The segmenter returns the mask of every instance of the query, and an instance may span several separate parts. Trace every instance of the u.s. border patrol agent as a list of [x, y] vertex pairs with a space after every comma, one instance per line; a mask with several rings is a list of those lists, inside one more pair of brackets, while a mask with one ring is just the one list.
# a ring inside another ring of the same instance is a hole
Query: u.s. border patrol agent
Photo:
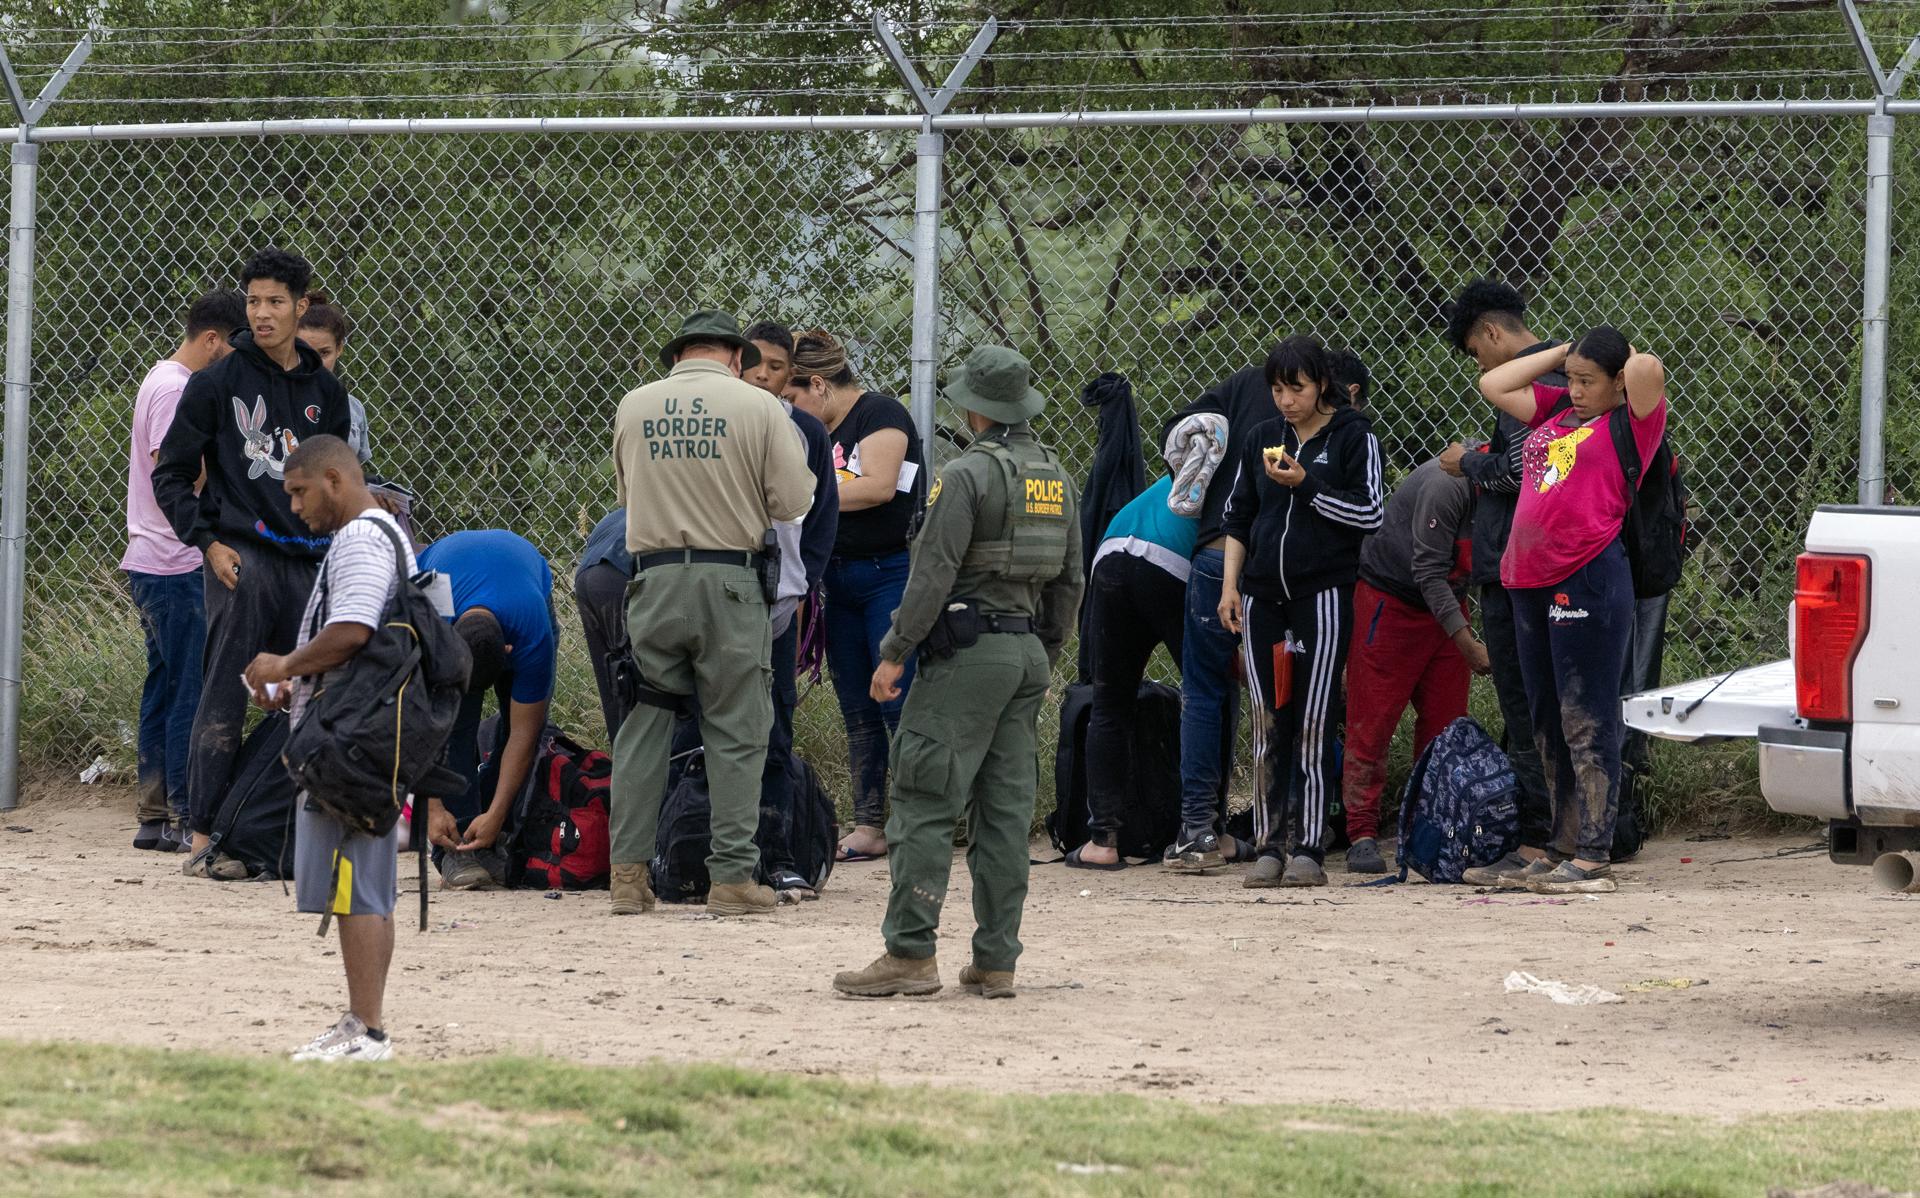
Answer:
[[1083, 585], [1078, 523], [1070, 479], [1054, 454], [1035, 439], [1028, 422], [1046, 406], [1024, 357], [1002, 346], [976, 349], [944, 392], [966, 414], [976, 437], [967, 451], [944, 468], [930, 494], [925, 522], [913, 549], [910, 576], [871, 685], [876, 701], [892, 697], [908, 653], [922, 654], [894, 743], [894, 799], [886, 832], [893, 886], [883, 927], [886, 953], [865, 970], [836, 975], [834, 989], [860, 998], [932, 993], [942, 987], [935, 958], [936, 934], [949, 881], [955, 820], [967, 816], [976, 924], [971, 963], [959, 974], [962, 986], [990, 997], [1012, 997], [1023, 907], [1028, 887], [1029, 839], [1037, 785], [1037, 722], [1056, 659], [1075, 623]]
[[635, 704], [615, 739], [611, 796], [611, 901], [613, 914], [635, 914], [654, 906], [650, 874], [675, 712], [696, 692], [700, 703], [711, 803], [710, 914], [747, 915], [774, 909], [774, 892], [753, 882], [761, 780], [772, 718], [769, 604], [778, 569], [769, 533], [776, 521], [798, 519], [810, 508], [815, 485], [800, 435], [785, 410], [770, 393], [738, 378], [760, 358], [731, 315], [705, 310], [689, 316], [659, 354], [668, 377], [632, 391], [619, 403], [612, 447], [619, 500], [627, 515], [626, 545], [634, 556], [635, 576], [627, 591], [626, 621], [634, 674], [623, 679]]

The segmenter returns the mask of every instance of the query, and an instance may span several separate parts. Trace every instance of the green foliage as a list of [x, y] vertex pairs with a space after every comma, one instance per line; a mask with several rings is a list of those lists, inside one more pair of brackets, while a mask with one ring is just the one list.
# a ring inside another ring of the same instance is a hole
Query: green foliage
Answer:
[[[1777, 655], [1794, 557], [1810, 506], [1854, 494], [1863, 138], [1857, 119], [1315, 124], [970, 131], [949, 136], [941, 295], [948, 361], [987, 338], [1026, 348], [1054, 402], [1041, 427], [1077, 470], [1090, 460], [1093, 420], [1071, 397], [1101, 369], [1130, 375], [1150, 445], [1171, 413], [1286, 332], [1308, 330], [1356, 348], [1373, 366], [1373, 413], [1397, 472], [1489, 423], [1466, 364], [1438, 336], [1438, 303], [1465, 279], [1496, 268], [1527, 283], [1545, 336], [1611, 321], [1665, 358], [1704, 545], [1674, 606], [1669, 677]], [[120, 553], [126, 421], [136, 380], [171, 347], [184, 306], [267, 241], [301, 249], [355, 322], [342, 373], [372, 415], [379, 467], [423, 492], [428, 532], [501, 525], [529, 534], [566, 578], [582, 537], [614, 498], [605, 447], [618, 397], [653, 373], [652, 351], [685, 309], [710, 304], [832, 328], [851, 340], [868, 383], [900, 391], [907, 377], [913, 164], [910, 136], [841, 133], [252, 138], [50, 145], [43, 156], [32, 469], [27, 699], [30, 761], [62, 768], [118, 747], [142, 665], [136, 625], [111, 567]], [[589, 2], [507, 4], [485, 21], [425, 0], [267, 4], [118, 0], [79, 11], [60, 3], [0, 3], [0, 31], [34, 91], [82, 18], [114, 31], [54, 111], [53, 124], [274, 116], [902, 112], [906, 98], [859, 24], [820, 24], [817, 5], [699, 0], [666, 26]], [[958, 111], [1497, 100], [1535, 85], [1632, 98], [1763, 92], [1783, 69], [1811, 81], [1859, 77], [1829, 5], [1650, 6], [1634, 17], [1490, 6], [1483, 21], [1408, 16], [1404, 6], [1315, 0], [1252, 16], [1209, 0], [1177, 0], [1154, 11], [1213, 23], [1026, 22], [1085, 14], [1060, 3], [1018, 4]], [[1918, 496], [1920, 276], [1895, 258], [1888, 482], [1898, 495]], [[959, 1], [860, 2], [836, 17], [894, 16], [928, 77], [939, 79], [985, 10]], [[561, 722], [596, 729], [592, 688], [563, 582]], [[842, 737], [825, 689], [802, 711], [802, 749], [839, 782]], [[1896, 181], [1896, 254], [1920, 229], [1920, 190]], [[1896, 170], [1915, 161], [1917, 130], [1902, 120]]]

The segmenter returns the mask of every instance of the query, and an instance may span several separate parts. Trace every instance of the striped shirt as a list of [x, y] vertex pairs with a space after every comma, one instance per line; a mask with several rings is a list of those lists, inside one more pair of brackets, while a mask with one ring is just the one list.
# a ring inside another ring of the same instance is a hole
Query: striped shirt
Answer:
[[[404, 550], [409, 578], [419, 570], [405, 534], [386, 511], [372, 506], [334, 533], [302, 618], [296, 648], [304, 647], [326, 626], [341, 623], [358, 623], [377, 630], [396, 591], [394, 543], [370, 522], [379, 521], [396, 533]], [[311, 695], [314, 679], [295, 679], [290, 722], [298, 722]]]

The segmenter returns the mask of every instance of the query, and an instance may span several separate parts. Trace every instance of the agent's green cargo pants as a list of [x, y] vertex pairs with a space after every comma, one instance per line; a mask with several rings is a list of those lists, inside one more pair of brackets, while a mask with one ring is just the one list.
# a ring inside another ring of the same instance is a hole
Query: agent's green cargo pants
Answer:
[[[759, 858], [753, 838], [758, 823], [762, 776], [771, 726], [771, 625], [757, 575], [747, 567], [716, 564], [668, 564], [645, 570], [627, 589], [627, 631], [643, 680], [658, 692], [698, 695], [712, 814], [709, 875], [715, 885], [751, 881]], [[666, 782], [675, 712], [646, 702], [636, 705], [614, 739], [610, 824], [612, 864], [640, 864], [652, 861]]]
[[919, 960], [935, 955], [936, 934], [950, 876], [955, 820], [967, 816], [970, 845], [967, 853], [976, 922], [971, 962], [983, 971], [1013, 970], [1022, 947], [1018, 937], [1029, 876], [1029, 843], [1037, 785], [1037, 720], [1051, 676], [1041, 641], [1031, 634], [983, 634], [977, 643], [944, 660], [923, 659], [903, 710], [893, 747], [893, 807], [886, 829], [893, 886], [882, 931], [889, 954]]

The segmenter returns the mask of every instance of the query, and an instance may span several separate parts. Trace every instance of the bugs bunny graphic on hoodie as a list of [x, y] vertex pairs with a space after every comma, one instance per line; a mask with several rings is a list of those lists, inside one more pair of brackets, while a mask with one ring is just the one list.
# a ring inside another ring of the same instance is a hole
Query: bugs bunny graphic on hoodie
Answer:
[[[231, 338], [235, 353], [189, 378], [173, 421], [164, 438], [152, 477], [156, 500], [182, 542], [203, 549], [213, 542], [259, 544], [296, 557], [317, 559], [325, 553], [326, 538], [317, 538], [292, 512], [282, 485], [285, 460], [304, 438], [320, 434], [348, 437], [350, 412], [344, 388], [306, 344], [296, 342], [300, 362], [291, 370], [284, 369], [255, 345], [250, 330], [242, 329]], [[204, 488], [196, 495], [194, 488], [203, 460], [208, 474]]]

